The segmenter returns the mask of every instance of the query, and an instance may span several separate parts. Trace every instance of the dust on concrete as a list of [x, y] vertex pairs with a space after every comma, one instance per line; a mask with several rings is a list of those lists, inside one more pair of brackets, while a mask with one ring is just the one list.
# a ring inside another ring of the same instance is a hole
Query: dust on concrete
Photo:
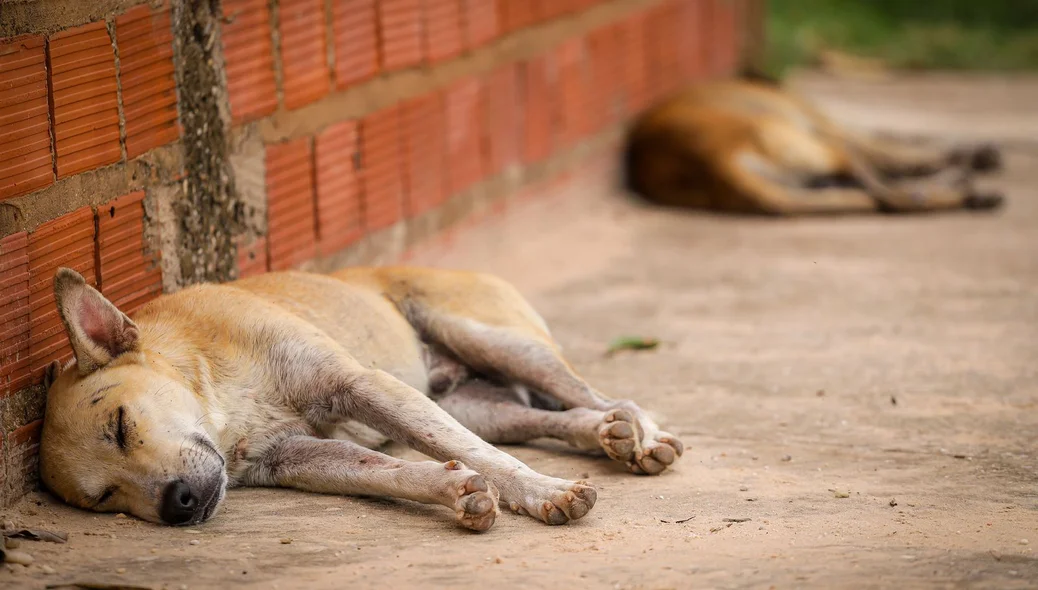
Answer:
[[[219, 517], [197, 529], [157, 527], [134, 519], [88, 513], [59, 505], [46, 494], [32, 495], [2, 517], [25, 525], [71, 532], [68, 545], [23, 544], [37, 559], [32, 567], [0, 572], [0, 586], [41, 588], [46, 583], [90, 580], [173, 588], [258, 587], [266, 588], [500, 587], [677, 588], [682, 587], [1033, 588], [1038, 578], [1038, 463], [1033, 434], [1038, 431], [1038, 231], [1038, 158], [1011, 151], [1005, 175], [990, 182], [1008, 193], [1008, 208], [996, 213], [782, 220], [744, 219], [643, 209], [597, 188], [512, 202], [509, 216], [490, 221], [418, 256], [417, 263], [492, 271], [516, 283], [547, 319], [569, 358], [588, 380], [613, 396], [633, 398], [655, 411], [689, 449], [675, 470], [657, 478], [632, 476], [613, 465], [545, 442], [536, 448], [505, 447], [538, 471], [569, 478], [587, 477], [599, 487], [599, 504], [584, 520], [556, 528], [505, 513], [490, 532], [480, 535], [457, 529], [448, 510], [398, 501], [323, 496], [283, 490], [234, 490]], [[661, 339], [656, 351], [603, 355], [613, 337], [632, 333]], [[826, 101], [836, 115], [884, 100], [885, 93], [864, 93]], [[1028, 125], [1036, 114], [1004, 112]], [[891, 119], [911, 121], [900, 104]]]

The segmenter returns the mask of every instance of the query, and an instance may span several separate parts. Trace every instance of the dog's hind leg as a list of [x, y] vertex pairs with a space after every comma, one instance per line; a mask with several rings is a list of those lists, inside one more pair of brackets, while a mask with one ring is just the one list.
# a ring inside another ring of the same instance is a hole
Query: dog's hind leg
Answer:
[[253, 486], [279, 486], [320, 493], [365, 496], [385, 496], [445, 506], [453, 510], [459, 523], [470, 530], [485, 531], [493, 525], [497, 512], [497, 493], [480, 474], [455, 461], [445, 463], [404, 461], [363, 447], [348, 441], [320, 439], [309, 436], [289, 436], [266, 449], [262, 457], [251, 466], [244, 476], [243, 483]]
[[965, 146], [948, 149], [922, 145], [914, 145], [899, 140], [868, 135], [856, 132], [844, 132], [843, 136], [850, 149], [862, 155], [869, 163], [886, 176], [896, 178], [927, 176], [949, 168], [960, 168], [983, 172], [996, 170], [1002, 167], [1001, 152], [993, 145]]
[[633, 416], [624, 409], [601, 410], [579, 407], [558, 411], [535, 408], [528, 405], [512, 389], [475, 378], [463, 384], [438, 401], [439, 405], [465, 426], [488, 442], [500, 444], [518, 444], [541, 438], [551, 438], [564, 441], [581, 450], [603, 451], [612, 459], [628, 461], [638, 443]]
[[[774, 166], [764, 157], [754, 152], [744, 151], [731, 160], [725, 174], [731, 189], [740, 196], [735, 201], [742, 203], [746, 211], [778, 215], [802, 215], [852, 213], [882, 210], [901, 213], [935, 211], [961, 208], [986, 209], [997, 207], [1002, 201], [998, 196], [973, 195], [967, 187], [946, 179], [917, 181], [905, 180], [886, 185], [880, 193], [865, 187], [847, 187], [811, 188], [800, 186], [768, 171]], [[958, 170], [948, 170], [948, 174], [961, 176], [965, 172]]]
[[390, 294], [424, 338], [445, 348], [464, 364], [478, 372], [533, 390], [556, 400], [566, 409], [583, 408], [605, 411], [616, 409], [626, 410], [635, 420], [639, 442], [632, 451], [617, 459], [626, 462], [635, 473], [658, 474], [673, 463], [683, 453], [683, 446], [675, 436], [662, 431], [648, 415], [632, 401], [608, 399], [585, 382], [563, 358], [543, 321], [515, 289], [504, 281], [485, 275], [471, 275], [464, 285], [465, 301], [480, 301], [480, 305], [462, 307], [453, 294], [422, 283], [423, 275], [418, 271], [407, 278], [397, 292], [391, 285]]

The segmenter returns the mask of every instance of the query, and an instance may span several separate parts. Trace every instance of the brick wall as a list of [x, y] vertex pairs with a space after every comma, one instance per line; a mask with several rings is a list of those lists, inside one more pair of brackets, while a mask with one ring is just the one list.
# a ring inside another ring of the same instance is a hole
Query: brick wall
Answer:
[[392, 261], [447, 227], [482, 210], [500, 210], [509, 197], [567, 178], [566, 171], [589, 153], [610, 146], [623, 122], [644, 106], [687, 81], [729, 73], [736, 67], [748, 0], [223, 0], [211, 15], [170, 0], [31, 0], [5, 5], [0, 42], [0, 506], [35, 485], [35, 459], [44, 401], [40, 375], [51, 359], [69, 360], [71, 353], [54, 306], [51, 283], [56, 266], [71, 266], [129, 313], [161, 293], [201, 280], [223, 280], [286, 268], [328, 269], [348, 263]]

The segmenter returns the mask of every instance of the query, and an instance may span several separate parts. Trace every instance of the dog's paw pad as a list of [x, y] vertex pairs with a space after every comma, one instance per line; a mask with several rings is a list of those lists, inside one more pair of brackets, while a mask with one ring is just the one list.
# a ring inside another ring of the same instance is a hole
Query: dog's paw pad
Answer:
[[482, 475], [473, 472], [457, 489], [458, 498], [455, 503], [455, 509], [458, 522], [463, 526], [471, 530], [482, 532], [488, 530], [494, 523], [498, 512], [497, 507], [498, 501], [493, 489]]
[[606, 414], [598, 430], [599, 442], [602, 448], [611, 459], [627, 463], [632, 461], [638, 448], [637, 437], [637, 429], [635, 420], [631, 414], [625, 410], [615, 409]]
[[674, 463], [684, 453], [684, 446], [678, 438], [666, 433], [659, 433], [657, 440], [643, 441], [641, 451], [630, 464], [631, 472], [638, 474], [656, 475], [663, 472]]
[[591, 486], [584, 483], [575, 483], [570, 485], [568, 490], [560, 490], [556, 492], [551, 500], [542, 503], [540, 514], [541, 520], [551, 525], [558, 525], [582, 518], [588, 514], [597, 501], [597, 491]]

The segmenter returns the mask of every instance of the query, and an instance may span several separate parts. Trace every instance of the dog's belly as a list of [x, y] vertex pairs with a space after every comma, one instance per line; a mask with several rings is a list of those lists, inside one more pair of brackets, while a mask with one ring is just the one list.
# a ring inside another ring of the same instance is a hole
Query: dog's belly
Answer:
[[368, 448], [377, 449], [389, 443], [391, 439], [378, 431], [360, 422], [350, 420], [323, 425], [318, 429], [321, 436], [328, 438], [349, 441]]

